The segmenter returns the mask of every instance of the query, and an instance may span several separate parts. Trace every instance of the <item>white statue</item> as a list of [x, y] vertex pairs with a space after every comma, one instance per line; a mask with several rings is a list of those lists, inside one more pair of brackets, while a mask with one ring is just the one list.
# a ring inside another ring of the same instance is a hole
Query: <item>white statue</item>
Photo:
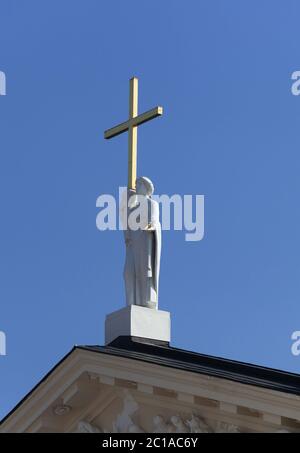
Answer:
[[210, 433], [213, 431], [212, 430], [207, 424], [204, 420], [197, 416], [196, 416], [193, 414], [191, 419], [186, 421], [187, 425], [189, 426], [191, 434], [192, 433]]
[[136, 191], [128, 190], [128, 202], [122, 206], [123, 225], [125, 216], [127, 227], [124, 232], [126, 248], [126, 258], [124, 272], [127, 305], [137, 305], [157, 309], [158, 307], [158, 289], [161, 251], [161, 226], [159, 220], [159, 206], [157, 202], [151, 198], [155, 188], [149, 178], [141, 177], [136, 180]]
[[123, 408], [121, 413], [117, 416], [116, 420], [113, 424], [113, 433], [141, 433], [145, 432], [132, 420], [132, 418], [139, 408], [138, 404], [128, 390], [124, 390]]

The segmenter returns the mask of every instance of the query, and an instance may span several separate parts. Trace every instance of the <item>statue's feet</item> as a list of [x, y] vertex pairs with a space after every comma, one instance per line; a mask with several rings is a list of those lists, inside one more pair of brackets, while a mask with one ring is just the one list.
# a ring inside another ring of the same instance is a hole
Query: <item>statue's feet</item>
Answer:
[[146, 307], [152, 309], [157, 309], [158, 307], [158, 306], [157, 302], [148, 301], [145, 306]]

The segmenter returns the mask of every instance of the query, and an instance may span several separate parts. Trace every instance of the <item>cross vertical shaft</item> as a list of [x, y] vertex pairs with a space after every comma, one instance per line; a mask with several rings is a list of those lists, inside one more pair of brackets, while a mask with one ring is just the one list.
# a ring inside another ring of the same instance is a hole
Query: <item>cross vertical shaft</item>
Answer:
[[[128, 131], [128, 188], [134, 190], [135, 186], [137, 171], [137, 125], [130, 125]], [[130, 79], [129, 105], [129, 120], [130, 120], [138, 116], [138, 78], [134, 77]]]

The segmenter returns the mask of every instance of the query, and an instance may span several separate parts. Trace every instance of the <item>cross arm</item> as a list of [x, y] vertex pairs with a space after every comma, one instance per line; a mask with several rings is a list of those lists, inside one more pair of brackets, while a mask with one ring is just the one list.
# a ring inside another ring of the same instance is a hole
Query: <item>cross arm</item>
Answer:
[[104, 137], [105, 139], [109, 139], [118, 135], [128, 130], [130, 122], [128, 121], [121, 123], [118, 125], [105, 131], [104, 133]]
[[128, 130], [130, 126], [134, 127], [142, 124], [163, 114], [163, 108], [160, 106], [158, 106], [154, 108], [129, 120], [118, 125], [105, 131], [104, 133], [104, 137], [105, 139], [109, 139], [118, 135]]
[[139, 115], [136, 117], [132, 118], [131, 123], [132, 126], [136, 126], [140, 125], [157, 117], [162, 115], [163, 113], [163, 108], [160, 106], [158, 106], [144, 113]]

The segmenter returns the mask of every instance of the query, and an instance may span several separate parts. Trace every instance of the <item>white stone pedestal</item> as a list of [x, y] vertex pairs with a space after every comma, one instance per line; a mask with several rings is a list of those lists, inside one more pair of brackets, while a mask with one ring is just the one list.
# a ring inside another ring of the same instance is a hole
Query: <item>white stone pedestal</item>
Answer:
[[105, 325], [105, 344], [107, 345], [120, 336], [127, 336], [138, 337], [146, 339], [163, 341], [164, 342], [170, 342], [170, 331], [171, 327], [170, 318], [170, 313], [165, 311], [157, 310], [135, 305], [131, 305], [110, 314], [106, 316]]

